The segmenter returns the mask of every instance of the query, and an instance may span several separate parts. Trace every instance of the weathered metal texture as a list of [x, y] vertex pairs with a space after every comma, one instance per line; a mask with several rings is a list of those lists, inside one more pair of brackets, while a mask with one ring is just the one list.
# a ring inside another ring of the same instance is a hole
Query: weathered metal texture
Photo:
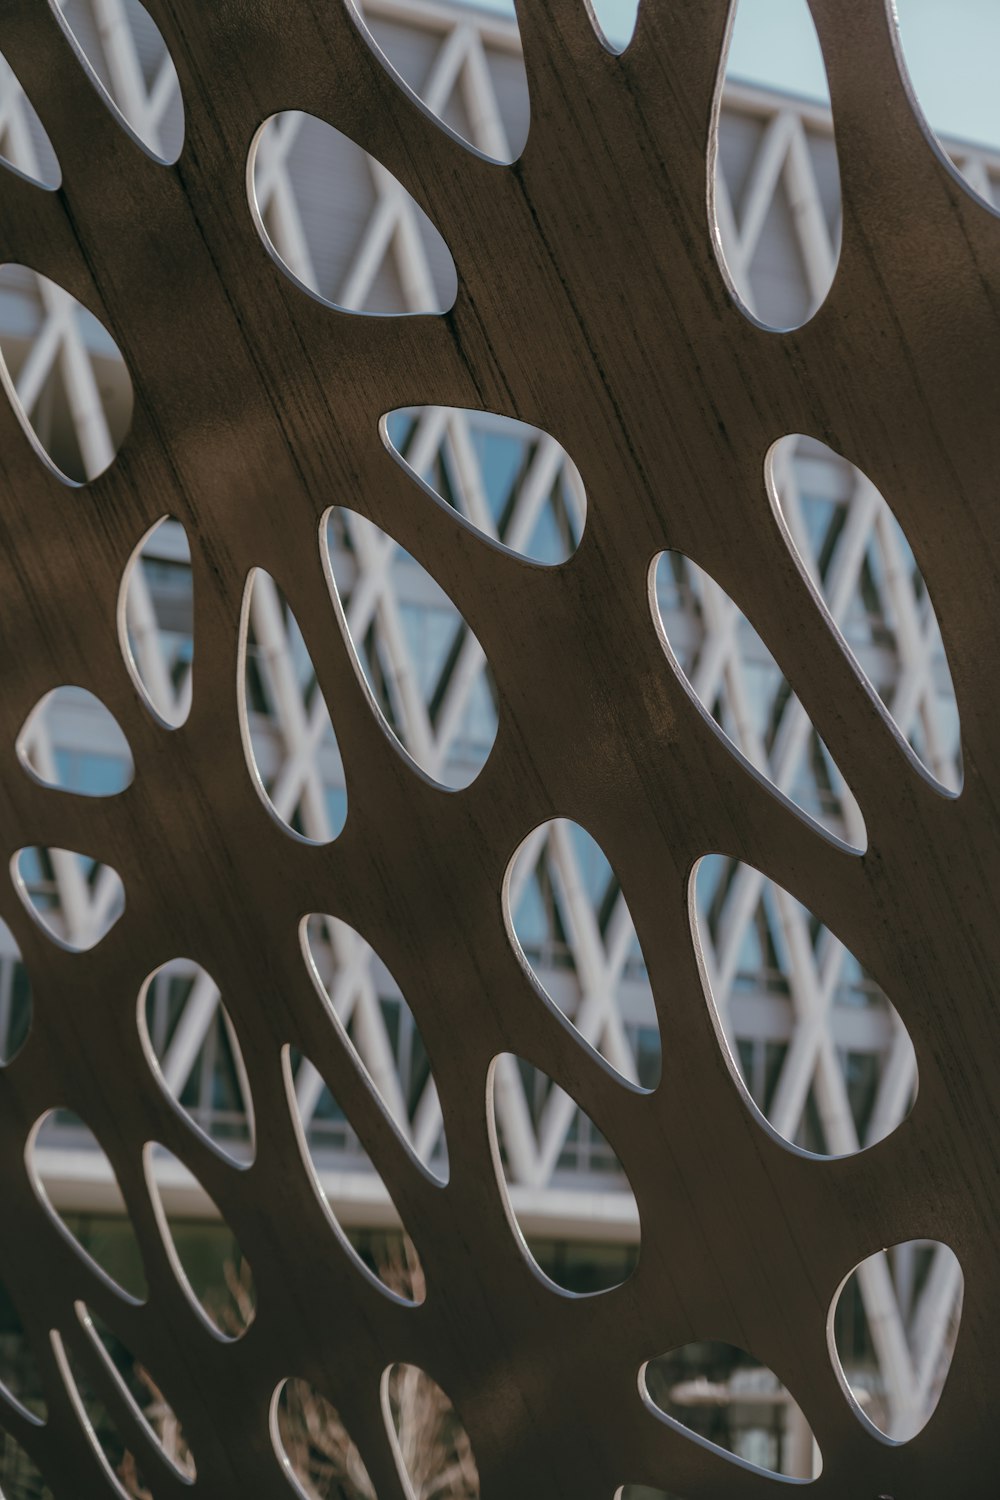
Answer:
[[[669, 1428], [641, 1400], [636, 1377], [644, 1360], [698, 1338], [731, 1341], [772, 1367], [803, 1407], [824, 1456], [817, 1497], [978, 1495], [995, 1476], [991, 1380], [999, 1337], [997, 1142], [997, 699], [988, 664], [997, 629], [1000, 227], [931, 142], [906, 93], [885, 0], [811, 0], [830, 79], [843, 194], [843, 246], [831, 294], [808, 325], [782, 335], [756, 325], [731, 296], [714, 254], [705, 190], [728, 0], [647, 1], [625, 56], [605, 52], [580, 0], [531, 0], [518, 6], [532, 98], [529, 144], [512, 168], [484, 162], [451, 138], [388, 75], [344, 5], [149, 2], [181, 77], [187, 136], [176, 167], [157, 165], [127, 137], [84, 75], [56, 20], [37, 0], [6, 0], [0, 45], [43, 119], [63, 168], [58, 195], [6, 174], [0, 182], [0, 255], [49, 275], [99, 316], [121, 346], [136, 389], [135, 421], [114, 465], [94, 484], [70, 490], [43, 466], [9, 407], [0, 410], [3, 550], [0, 820], [8, 856], [27, 843], [83, 849], [122, 873], [127, 912], [91, 954], [50, 943], [9, 885], [0, 903], [32, 976], [36, 1013], [29, 1043], [0, 1077], [1, 1271], [42, 1356], [50, 1420], [39, 1428], [5, 1402], [0, 1419], [42, 1466], [58, 1497], [111, 1494], [45, 1337], [53, 1327], [86, 1358], [74, 1301], [96, 1309], [155, 1374], [183, 1423], [198, 1462], [197, 1489], [213, 1497], [288, 1494], [268, 1426], [272, 1392], [290, 1374], [311, 1379], [341, 1410], [383, 1500], [404, 1495], [385, 1430], [379, 1377], [397, 1359], [421, 1365], [450, 1393], [473, 1440], [486, 1496], [610, 1497], [624, 1481], [664, 1486], [687, 1498], [770, 1495], [775, 1483]], [[689, 871], [711, 850], [753, 863], [808, 905], [855, 953], [894, 1001], [916, 1046], [921, 1089], [911, 1115], [886, 1141], [852, 1158], [819, 1162], [779, 1142], [746, 1107], [716, 1037], [689, 928]], [[764, 456], [789, 431], [813, 434], [861, 467], [893, 505], [928, 584], [947, 650], [962, 720], [964, 789], [951, 799], [918, 770], [826, 620], [787, 545], [765, 489]], [[296, 288], [263, 249], [247, 205], [246, 154], [262, 120], [291, 107], [328, 119], [388, 166], [441, 228], [459, 269], [458, 302], [445, 317], [370, 318], [333, 312]], [[372, 711], [331, 606], [317, 532], [330, 503], [348, 503], [384, 527], [440, 581], [480, 639], [499, 685], [500, 730], [486, 769], [466, 791], [442, 792], [404, 759]], [[664, 1044], [662, 1083], [649, 1095], [624, 1084], [537, 992], [513, 951], [502, 911], [503, 874], [526, 833], [556, 815], [584, 824], [619, 872], [652, 979]], [[650, 615], [648, 568], [664, 546], [689, 554], [742, 606], [776, 657], [859, 800], [869, 837], [863, 854], [824, 837], [727, 747], [670, 666]], [[641, 1213], [641, 1261], [624, 1286], [593, 1298], [562, 1296], [534, 1272], [507, 1220], [491, 1152], [489, 1065], [513, 1051], [553, 1076], [589, 1113], [623, 1160]], [[382, 413], [419, 402], [487, 408], [538, 424], [576, 460], [588, 489], [588, 529], [569, 563], [543, 570], [487, 542], [405, 476], [378, 439]], [[844, 1399], [828, 1349], [827, 1318], [841, 1282], [879, 1247], [915, 1237], [951, 1244], [966, 1275], [963, 1329], [938, 1411], [920, 1435], [898, 1448], [876, 1440]], [[348, 824], [328, 848], [298, 842], [268, 815], [247, 771], [236, 706], [241, 606], [248, 570], [266, 566], [290, 599], [317, 668], [347, 769]], [[451, 1177], [441, 1188], [414, 1163], [317, 997], [299, 948], [299, 919], [311, 910], [342, 916], [369, 940], [402, 986], [426, 1041], [442, 1099]], [[149, 1071], [135, 1018], [145, 976], [177, 953], [196, 959], [222, 987], [241, 1043], [258, 1127], [255, 1162], [241, 1171], [189, 1128]], [[290, 1045], [321, 1067], [390, 1190], [427, 1271], [427, 1302], [413, 1309], [377, 1290], [339, 1243], [302, 1163], [281, 1066]], [[92, 1127], [115, 1168], [144, 1254], [149, 1300], [130, 1305], [89, 1270], [40, 1205], [24, 1157], [31, 1126], [53, 1105], [74, 1109]], [[191, 716], [172, 733], [152, 720], [122, 663], [115, 620], [123, 571], [140, 536], [167, 512], [185, 524], [194, 564], [196, 662]], [[187, 1163], [220, 1205], [257, 1277], [258, 1317], [236, 1344], [210, 1337], [175, 1276], [145, 1181], [142, 1147], [155, 1139]], [[100, 694], [129, 736], [137, 773], [128, 791], [97, 803], [33, 785], [12, 746], [41, 694], [64, 681]], [[190, 1493], [118, 1402], [114, 1412], [159, 1496]]]

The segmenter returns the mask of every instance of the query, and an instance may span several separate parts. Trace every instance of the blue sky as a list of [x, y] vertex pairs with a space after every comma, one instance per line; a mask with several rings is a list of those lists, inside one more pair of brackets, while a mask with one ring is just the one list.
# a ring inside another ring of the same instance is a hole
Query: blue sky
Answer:
[[[932, 126], [943, 134], [1000, 147], [1000, 0], [895, 0], [907, 63], [917, 95]], [[825, 75], [806, 0], [741, 0], [728, 68], [732, 75], [781, 90], [822, 99], [826, 97]], [[591, 0], [609, 36], [619, 40], [630, 35], [637, 0]], [[473, 0], [480, 8], [511, 13], [513, 0]]]

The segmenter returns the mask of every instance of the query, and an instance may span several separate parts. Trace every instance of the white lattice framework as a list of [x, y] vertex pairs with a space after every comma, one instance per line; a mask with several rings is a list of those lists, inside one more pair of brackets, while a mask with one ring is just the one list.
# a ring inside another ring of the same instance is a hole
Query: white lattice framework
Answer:
[[[914, 1051], [900, 1022], [882, 1001], [838, 1015], [837, 997], [849, 956], [832, 937], [818, 943], [802, 906], [775, 889], [788, 1000], [762, 998], [788, 1047], [767, 1112], [774, 1129], [794, 1140], [812, 1093], [829, 1155], [849, 1154], [885, 1135], [907, 1110], [915, 1085]], [[890, 512], [869, 481], [841, 461], [825, 459], [842, 492], [843, 523], [823, 567], [822, 590], [829, 612], [848, 634], [868, 557], [878, 558], [878, 611], [891, 639], [889, 676], [877, 650], [859, 645], [857, 654], [882, 690], [902, 735], [919, 743], [930, 771], [948, 786], [959, 776], [941, 647], [934, 616], [914, 584], [912, 559]], [[806, 301], [816, 306], [830, 285], [838, 253], [838, 228], [817, 175], [816, 155], [832, 129], [823, 109], [733, 85], [726, 114], [752, 121], [758, 134], [750, 168], [739, 185], [718, 177], [716, 203], [726, 260], [740, 294], [750, 304], [769, 218], [779, 206], [792, 230]], [[515, 917], [528, 882], [543, 863], [571, 969], [538, 977], [559, 990], [579, 1030], [626, 1078], [638, 1079], [632, 1029], [649, 1013], [642, 986], [626, 982], [636, 938], [622, 892], [600, 910], [565, 824], [535, 830], [512, 870], [510, 904]], [[443, 779], [486, 665], [478, 643], [459, 621], [460, 643], [433, 715], [400, 609], [398, 548], [367, 521], [347, 516], [350, 556], [333, 560], [352, 578], [345, 613], [355, 643], [373, 634], [389, 680], [396, 730], [429, 774]], [[807, 774], [814, 730], [796, 700], [791, 699], [768, 746], [747, 669], [756, 648], [735, 604], [706, 578], [693, 576], [687, 613], [664, 606], [667, 636], [696, 640], [685, 664], [700, 699], [723, 719], [746, 756], [790, 796]], [[305, 837], [331, 839], [328, 709], [318, 692], [306, 703], [292, 625], [274, 582], [260, 574], [251, 601], [251, 624], [271, 712], [256, 727], [272, 751], [271, 803], [286, 822], [298, 814]], [[575, 1187], [558, 1171], [576, 1107], [557, 1089], [533, 1118], [522, 1078], [513, 1066], [498, 1077], [497, 1111], [522, 1222], [538, 1231], [629, 1239], [635, 1228], [631, 1198], [611, 1181], [583, 1177]], [[494, 58], [518, 54], [514, 25], [446, 4], [369, 0], [369, 18], [425, 28], [436, 40], [433, 65], [414, 85], [434, 112], [461, 116], [474, 144], [487, 155], [508, 160], [514, 152], [494, 82]], [[913, 1430], [936, 1390], [961, 1277], [953, 1258], [937, 1257], [914, 1307], [903, 1307], [905, 1248], [893, 1274], [885, 1256], [862, 1268], [862, 1293], [897, 1436]], [[69, 296], [39, 280], [34, 341], [16, 376], [17, 396], [30, 416], [53, 381], [62, 384], [85, 471], [94, 475], [110, 464], [116, 450], [85, 324]], [[386, 1024], [376, 964], [366, 944], [343, 924], [323, 918], [332, 971], [324, 975], [332, 1001], [395, 1118], [423, 1157], [432, 1155], [441, 1129], [433, 1080], [410, 1109]], [[370, 160], [372, 206], [364, 230], [329, 300], [362, 309], [387, 265], [412, 311], [434, 303], [435, 275], [415, 205], [392, 175]], [[124, 0], [88, 0], [103, 48], [102, 69], [123, 112], [154, 151], [170, 107], [173, 78], [168, 59], [152, 70], [139, 59]], [[317, 287], [313, 250], [291, 161], [302, 118], [289, 113], [261, 138], [255, 192], [277, 252], [302, 282]], [[421, 475], [444, 463], [460, 510], [482, 531], [498, 535], [474, 438], [476, 417], [430, 408], [421, 410], [407, 446], [407, 462]], [[763, 876], [742, 866], [731, 883], [715, 934], [702, 922], [701, 935], [720, 1019], [733, 1046], [745, 1031], [739, 985], [741, 952], [762, 900]], [[137, 565], [127, 595], [127, 625], [139, 673], [163, 718], [180, 723], [191, 698], [191, 672], [171, 673], [150, 580]], [[554, 438], [539, 434], [500, 539], [522, 551], [558, 484], [583, 525], [583, 498], [575, 472]], [[56, 850], [52, 861], [63, 934], [85, 947], [105, 928], [115, 897], [108, 870], [90, 882], [73, 856]], [[209, 976], [197, 976], [162, 1063], [166, 1081], [179, 1095], [217, 1018], [219, 995]], [[4, 63], [0, 75], [0, 145], [7, 160], [34, 177], [41, 173], [38, 140], [25, 99]], [[787, 446], [775, 458], [775, 483], [787, 522], [803, 556], [819, 570], [802, 507], [809, 466]], [[878, 1090], [862, 1137], [851, 1105], [842, 1055], [848, 1030], [852, 1048], [879, 1054]], [[978, 193], [995, 202], [1000, 164], [990, 152], [964, 147], [954, 157]], [[58, 779], [51, 725], [43, 714], [33, 722], [26, 748], [41, 776]], [[859, 811], [834, 769], [832, 827], [854, 842], [864, 835]], [[306, 1063], [297, 1075], [298, 1104], [307, 1128], [323, 1091], [320, 1076]], [[350, 1220], [351, 1173], [336, 1175]]]

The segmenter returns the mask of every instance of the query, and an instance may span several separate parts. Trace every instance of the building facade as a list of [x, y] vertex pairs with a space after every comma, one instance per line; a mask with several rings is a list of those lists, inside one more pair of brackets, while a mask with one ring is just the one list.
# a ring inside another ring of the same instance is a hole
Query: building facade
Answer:
[[[692, 874], [692, 919], [703, 956], [707, 997], [748, 1107], [797, 1150], [842, 1157], [877, 1143], [905, 1117], [918, 1087], [913, 1049], [893, 1002], [813, 914], [750, 866], [709, 854]], [[891, 507], [863, 474], [812, 436], [786, 435], [771, 452], [770, 497], [819, 596], [914, 757], [949, 792], [962, 784], [957, 710], [932, 604]], [[387, 315], [447, 311], [459, 275], [437, 230], [386, 169], [321, 120], [291, 112], [264, 122], [249, 152], [249, 205], [266, 249], [307, 292], [336, 308]], [[333, 605], [388, 729], [429, 778], [459, 790], [485, 766], [496, 733], [498, 704], [478, 640], [433, 578], [338, 493], [330, 493], [327, 543]], [[713, 183], [719, 262], [749, 312], [771, 327], [797, 327], [819, 306], [837, 269], [839, 188], [832, 120], [822, 107], [726, 81]], [[655, 1006], [625, 892], [587, 830], [562, 820], [538, 827], [512, 855], [506, 897], [511, 937], [545, 994], [624, 1078], [653, 1089], [670, 1036], [668, 995]], [[651, 561], [651, 607], [669, 659], [742, 756], [833, 837], [863, 848], [864, 820], [839, 771], [752, 624], [695, 561], [667, 551]], [[541, 1268], [561, 1286], [588, 1293], [622, 1280], [634, 1262], [639, 1229], [635, 1204], [611, 1146], [553, 1081], [504, 1059], [495, 1076], [498, 1152], [513, 1210]], [[381, 439], [420, 484], [436, 492], [482, 532], [543, 566], [570, 559], [587, 523], [586, 479], [553, 435], [497, 415], [425, 406], [383, 415]], [[127, 434], [132, 387], [111, 335], [67, 294], [25, 267], [0, 267], [0, 344], [7, 388], [43, 454], [72, 483], [102, 472]], [[263, 570], [247, 583], [242, 705], [248, 772], [271, 813], [302, 839], [333, 840], [351, 811], [336, 739], [337, 705], [324, 703], [290, 598]], [[961, 1270], [946, 1248], [921, 1241], [865, 1261], [844, 1291], [834, 1329], [846, 1379], [870, 1419], [896, 1439], [918, 1430], [939, 1394], [960, 1316]], [[515, 161], [530, 134], [530, 103], [515, 23], [448, 0], [365, 0], [363, 22], [390, 65], [450, 129], [497, 162]], [[359, 934], [320, 911], [302, 914], [303, 961], [415, 1152], [442, 1174], [448, 1163], [431, 1066], [416, 1021], [388, 970]], [[152, 975], [138, 1004], [151, 1064], [197, 1126], [238, 1157], [253, 1148], [238, 1038], [212, 976], [181, 957]], [[809, 1433], [779, 1381], [740, 1352], [704, 1343], [662, 1363], [661, 1404], [696, 1431], [766, 1469], [811, 1474]], [[171, 725], [182, 723], [199, 680], [188, 543], [180, 524], [167, 516], [137, 546], [123, 581], [119, 626], [126, 663], [150, 709]], [[62, 0], [64, 20], [110, 101], [153, 155], [173, 161], [183, 146], [183, 112], [174, 68], [147, 13], [132, 0]], [[132, 776], [127, 741], [102, 705], [72, 685], [55, 683], [17, 743], [27, 774], [82, 795], [115, 795]], [[377, 1259], [395, 1212], [344, 1112], [306, 1059], [294, 1059], [294, 1106], [334, 1214], [366, 1255]], [[85, 950], [120, 917], [126, 897], [116, 873], [75, 850], [24, 849], [11, 868], [23, 898], [57, 941]], [[36, 1161], [52, 1202], [85, 1242], [127, 1261], [120, 1204], [101, 1152], [83, 1122], [57, 1112], [39, 1130]], [[10, 166], [51, 188], [59, 168], [30, 104], [5, 64], [0, 79], [0, 153]], [[0, 1060], [11, 1060], [30, 1034], [30, 977], [6, 928], [0, 935]], [[171, 1163], [163, 1163], [163, 1198], [204, 1247], [220, 1242], [210, 1206]], [[975, 192], [999, 203], [1000, 160], [977, 148], [951, 152]]]

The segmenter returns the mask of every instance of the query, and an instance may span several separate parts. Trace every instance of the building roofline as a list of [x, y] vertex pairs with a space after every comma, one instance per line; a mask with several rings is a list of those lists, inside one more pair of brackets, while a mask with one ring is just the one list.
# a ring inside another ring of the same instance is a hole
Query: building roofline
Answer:
[[[485, 39], [494, 45], [512, 53], [520, 52], [520, 34], [515, 20], [478, 5], [475, 0], [364, 0], [364, 14], [413, 26], [429, 23], [450, 28], [465, 19], [476, 25]], [[815, 129], [828, 133], [833, 130], [830, 106], [810, 96], [757, 83], [748, 78], [732, 78], [726, 84], [726, 102], [733, 107], [753, 112], [772, 113], [776, 103], [782, 102], [792, 106]], [[936, 132], [928, 123], [927, 127], [948, 154], [972, 155], [1000, 166], [1000, 145]]]
[[[638, 1244], [641, 1229], [632, 1193], [600, 1186], [539, 1188], [514, 1185], [508, 1191], [523, 1235], [602, 1244]], [[48, 1144], [35, 1149], [34, 1166], [51, 1206], [61, 1214], [126, 1215], [126, 1204], [108, 1161], [83, 1148]], [[319, 1184], [343, 1228], [400, 1228], [400, 1219], [381, 1181], [370, 1171], [319, 1170]], [[190, 1172], [177, 1160], [158, 1157], [154, 1159], [157, 1188], [167, 1217], [221, 1222], [218, 1207]]]

